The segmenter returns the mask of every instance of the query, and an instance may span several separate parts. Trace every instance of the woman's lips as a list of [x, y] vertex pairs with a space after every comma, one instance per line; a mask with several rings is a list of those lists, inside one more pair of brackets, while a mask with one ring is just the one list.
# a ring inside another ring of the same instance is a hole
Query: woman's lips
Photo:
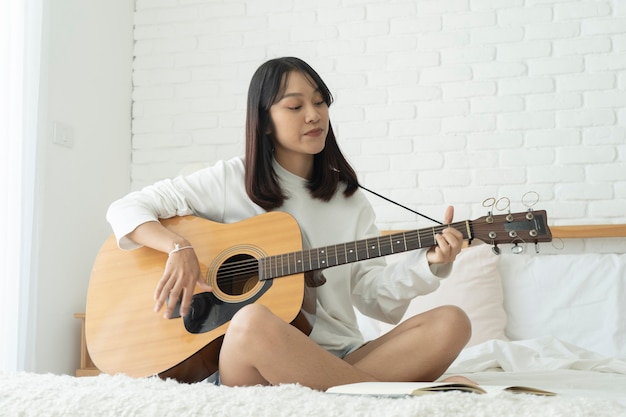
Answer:
[[313, 129], [305, 133], [305, 135], [310, 136], [319, 136], [323, 133], [323, 129], [319, 128], [315, 128], [317, 129]]

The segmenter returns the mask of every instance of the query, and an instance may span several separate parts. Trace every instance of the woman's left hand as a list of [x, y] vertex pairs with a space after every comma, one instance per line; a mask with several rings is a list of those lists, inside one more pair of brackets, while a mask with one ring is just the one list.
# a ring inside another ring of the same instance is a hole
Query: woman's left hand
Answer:
[[[461, 251], [463, 242], [463, 236], [461, 232], [451, 227], [447, 227], [439, 234], [435, 234], [436, 245], [430, 248], [426, 254], [429, 264], [444, 264], [453, 262], [460, 251]], [[454, 210], [453, 206], [449, 206], [446, 210], [444, 218], [444, 224], [449, 224], [453, 221]]]

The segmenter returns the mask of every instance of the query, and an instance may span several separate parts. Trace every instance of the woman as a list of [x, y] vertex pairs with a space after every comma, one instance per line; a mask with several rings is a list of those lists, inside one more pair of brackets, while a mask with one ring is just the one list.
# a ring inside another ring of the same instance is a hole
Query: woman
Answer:
[[[169, 317], [179, 299], [182, 316], [188, 312], [194, 287], [211, 290], [203, 281], [194, 249], [186, 239], [163, 227], [157, 220], [178, 215], [194, 215], [225, 223], [242, 220], [272, 210], [288, 212], [298, 221], [306, 246], [314, 248], [378, 236], [373, 209], [358, 187], [356, 175], [340, 151], [329, 120], [330, 92], [318, 74], [306, 63], [296, 58], [281, 58], [267, 61], [256, 71], [250, 83], [247, 108], [245, 158], [233, 158], [187, 176], [159, 182], [139, 192], [132, 193], [112, 204], [107, 215], [122, 248], [129, 249], [144, 245], [170, 254], [163, 275], [155, 290], [155, 313], [164, 310], [164, 317]], [[389, 322], [399, 321], [412, 298], [435, 290], [450, 270], [452, 262], [461, 249], [462, 235], [451, 227], [436, 236], [436, 246], [411, 253], [404, 262], [389, 265], [381, 258], [325, 269], [326, 283], [317, 288], [317, 310], [314, 328], [308, 337], [259, 304], [248, 305], [235, 314], [225, 335], [219, 359], [220, 383], [232, 386], [263, 384], [297, 383], [322, 390], [334, 385], [363, 381], [431, 381], [439, 378], [469, 340], [470, 328], [467, 316], [457, 307], [443, 307], [412, 317], [378, 339], [365, 344], [357, 326], [353, 305], [366, 315]], [[453, 211], [451, 206], [445, 213], [445, 223], [452, 222]]]

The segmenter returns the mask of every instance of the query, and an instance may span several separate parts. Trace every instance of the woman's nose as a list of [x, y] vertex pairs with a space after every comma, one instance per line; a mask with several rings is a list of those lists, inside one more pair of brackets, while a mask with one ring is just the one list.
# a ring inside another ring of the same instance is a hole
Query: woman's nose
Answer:
[[318, 110], [314, 107], [310, 107], [307, 111], [306, 116], [306, 123], [314, 123], [320, 120], [320, 114]]

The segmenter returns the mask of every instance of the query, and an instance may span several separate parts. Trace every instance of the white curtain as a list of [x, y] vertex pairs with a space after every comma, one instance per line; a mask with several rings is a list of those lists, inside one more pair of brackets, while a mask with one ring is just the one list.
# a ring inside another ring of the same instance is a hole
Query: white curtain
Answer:
[[41, 30], [41, 0], [0, 0], [0, 341], [0, 370], [12, 371], [24, 370], [26, 362], [26, 341], [28, 329], [28, 305], [31, 277], [31, 261], [34, 212], [36, 143], [38, 118], [37, 113], [40, 72]]

